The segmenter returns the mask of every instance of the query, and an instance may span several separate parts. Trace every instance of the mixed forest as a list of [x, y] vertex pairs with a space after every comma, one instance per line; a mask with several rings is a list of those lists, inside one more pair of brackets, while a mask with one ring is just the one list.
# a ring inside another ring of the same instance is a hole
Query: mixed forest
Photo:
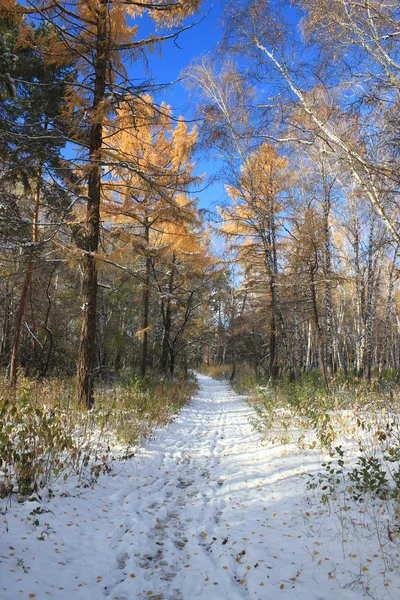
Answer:
[[[129, 80], [129, 64], [146, 63], [146, 56], [183, 32], [186, 18], [202, 11], [199, 1], [180, 3], [30, 1], [20, 4], [6, 0], [1, 5], [1, 249], [0, 363], [13, 385], [19, 371], [33, 377], [77, 377], [77, 394], [82, 405], [92, 406], [94, 380], [127, 371], [145, 376], [148, 369], [169, 378], [201, 363], [247, 363], [257, 376], [276, 378], [284, 374], [297, 381], [304, 373], [319, 370], [327, 387], [336, 373], [367, 378], [399, 369], [398, 257], [400, 238], [398, 223], [398, 103], [399, 79], [397, 2], [298, 1], [292, 4], [257, 1], [228, 4], [223, 15], [223, 38], [213, 56], [193, 61], [183, 78], [197, 102], [197, 118], [187, 121], [159, 98], [162, 93], [150, 74], [141, 81]], [[217, 175], [228, 195], [217, 208], [198, 211], [196, 193], [208, 183], [194, 172], [195, 152], [209, 152], [221, 167]], [[287, 11], [297, 8], [298, 23], [288, 20]], [[211, 239], [218, 236], [218, 252], [211, 251]]]
[[[27, 525], [41, 543], [50, 537], [49, 526], [37, 537], [44, 499], [74, 497], [73, 489], [92, 489], [100, 476], [112, 473], [116, 462], [132, 460], [142, 441], [174, 418], [170, 448], [163, 438], [152, 447], [162, 459], [150, 484], [162, 507], [174, 504], [169, 522], [162, 511], [145, 544], [166, 543], [171, 519], [182, 513], [186, 488], [195, 485], [206, 500], [197, 510], [198, 528], [192, 535], [200, 549], [209, 542], [221, 551], [209, 569], [231, 548], [218, 526], [226, 509], [228, 528], [235, 517], [223, 495], [238, 471], [240, 482], [229, 491], [241, 507], [252, 493], [262, 523], [267, 495], [287, 485], [279, 498], [291, 516], [298, 510], [299, 485], [305, 488], [307, 506], [297, 539], [316, 514], [330, 523], [339, 515], [341, 543], [334, 541], [339, 556], [349, 539], [363, 549], [376, 544], [354, 580], [341, 586], [343, 600], [349, 588], [383, 600], [399, 566], [400, 498], [400, 175], [400, 4], [398, 0], [237, 0], [215, 4], [192, 0], [0, 0], [0, 496], [5, 536], [9, 533], [8, 511], [14, 500], [37, 502]], [[213, 51], [189, 58], [172, 85], [153, 76], [154, 56], [163, 65], [165, 49], [189, 40], [217, 12], [219, 36]], [[264, 560], [243, 550], [225, 566], [227, 598], [248, 598], [246, 583]], [[239, 495], [270, 461], [299, 480], [268, 485], [254, 480], [251, 494]], [[138, 516], [148, 521], [156, 507], [125, 484], [109, 498], [130, 498]], [[156, 547], [126, 579], [129, 584], [163, 551]], [[243, 517], [235, 551], [253, 534]], [[218, 598], [204, 588], [204, 596], [178, 591], [173, 599]], [[300, 579], [301, 568], [293, 578], [277, 580], [271, 595]], [[181, 526], [179, 541], [170, 541], [175, 552], [189, 542]], [[313, 549], [308, 580], [313, 581], [319, 553]], [[373, 594], [365, 574], [377, 563]], [[338, 561], [325, 576], [330, 586], [340, 570]], [[355, 532], [355, 522], [367, 531], [361, 543]], [[96, 510], [107, 513], [100, 493], [95, 502]], [[299, 466], [298, 449], [310, 462]], [[9, 572], [27, 571], [23, 561]], [[316, 472], [324, 451], [330, 458]], [[230, 586], [239, 586], [238, 596], [231, 596]], [[186, 417], [175, 416], [185, 404]], [[200, 386], [199, 399], [188, 403]], [[207, 528], [211, 518], [218, 534]], [[221, 476], [212, 482], [211, 468]], [[280, 449], [294, 443], [296, 451]]]
[[[66, 388], [81, 409], [94, 407], [96, 393], [128, 380], [145, 389], [190, 379], [191, 369], [205, 366], [236, 381], [245, 374], [249, 382], [313, 382], [327, 393], [336, 383], [395, 384], [400, 365], [399, 276], [399, 6], [396, 1], [300, 0], [293, 2], [229, 2], [221, 11], [221, 39], [212, 54], [193, 59], [180, 76], [196, 115], [178, 115], [163, 99], [167, 89], [153, 79], [147, 67], [150, 55], [190, 32], [205, 15], [200, 1], [147, 3], [128, 0], [26, 1], [2, 0], [0, 12], [0, 254], [0, 360], [6, 397], [22, 383]], [[225, 198], [198, 209], [198, 197], [212, 189], [212, 178], [224, 186]], [[199, 175], [197, 163], [205, 154], [216, 163], [215, 173]], [[130, 76], [135, 65], [142, 79]]]

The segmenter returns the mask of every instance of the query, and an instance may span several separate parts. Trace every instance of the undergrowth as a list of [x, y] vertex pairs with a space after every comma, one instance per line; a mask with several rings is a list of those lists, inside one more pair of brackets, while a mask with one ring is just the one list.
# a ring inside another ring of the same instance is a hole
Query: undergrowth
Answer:
[[[312, 450], [320, 453], [320, 467], [306, 474], [306, 504], [315, 506], [322, 505], [328, 514], [334, 514], [339, 521], [343, 542], [350, 538], [364, 544], [367, 538], [378, 540], [384, 573], [399, 567], [400, 545], [400, 389], [396, 373], [387, 373], [371, 382], [338, 373], [326, 388], [318, 372], [309, 372], [296, 382], [283, 378], [273, 382], [255, 376], [248, 366], [239, 365], [233, 386], [237, 392], [246, 394], [257, 415], [253, 423], [266, 441], [275, 444], [295, 444], [299, 451], [306, 454]], [[231, 372], [227, 364], [205, 368], [207, 374], [224, 378]], [[364, 515], [363, 526], [356, 526], [360, 514]], [[362, 573], [368, 570], [364, 565]]]
[[142, 379], [136, 378], [127, 379], [113, 389], [101, 388], [97, 390], [94, 408], [88, 411], [77, 404], [74, 381], [56, 379], [44, 381], [30, 380], [21, 376], [16, 391], [10, 389], [6, 379], [0, 380], [0, 498], [10, 498], [13, 494], [21, 501], [33, 494], [40, 495], [44, 489], [52, 496], [57, 480], [73, 478], [77, 486], [92, 486], [101, 474], [111, 472], [114, 461], [125, 459], [132, 456], [140, 439], [150, 434], [153, 427], [166, 424], [172, 416], [189, 398], [195, 391], [197, 387], [194, 381], [160, 381], [155, 378]]

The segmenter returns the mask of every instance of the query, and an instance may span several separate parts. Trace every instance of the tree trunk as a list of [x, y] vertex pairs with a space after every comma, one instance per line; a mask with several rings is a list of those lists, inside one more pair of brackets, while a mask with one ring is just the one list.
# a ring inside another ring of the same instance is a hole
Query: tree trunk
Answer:
[[390, 269], [389, 276], [388, 296], [387, 296], [385, 320], [382, 336], [381, 349], [379, 361], [379, 375], [381, 375], [383, 369], [387, 368], [388, 364], [389, 331], [390, 324], [393, 306], [394, 284], [394, 278], [396, 262], [399, 250], [399, 245], [396, 246], [392, 264]]
[[217, 340], [217, 364], [219, 365], [223, 363], [223, 358], [222, 337], [222, 327], [221, 306], [221, 300], [219, 300], [218, 303], [218, 319]]
[[355, 302], [355, 346], [354, 369], [355, 374], [357, 375], [361, 374], [362, 362], [363, 332], [362, 317], [363, 309], [362, 292], [362, 277], [360, 263], [360, 240], [359, 221], [356, 207], [353, 202], [351, 214], [353, 234], [353, 239], [352, 244], [354, 253], [355, 269], [355, 276], [356, 290], [354, 302]]
[[367, 286], [367, 301], [365, 321], [365, 347], [363, 360], [364, 376], [366, 375], [369, 381], [371, 381], [372, 357], [372, 339], [373, 311], [374, 276], [373, 254], [374, 249], [374, 219], [371, 220], [368, 245], [368, 263]]
[[171, 379], [173, 379], [175, 370], [175, 355], [173, 347], [171, 345], [170, 350], [170, 366], [169, 371], [170, 369], [170, 375]]
[[330, 194], [325, 167], [324, 159], [322, 161], [323, 200], [324, 232], [324, 252], [325, 298], [326, 322], [326, 343], [327, 365], [332, 376], [335, 373], [333, 333], [334, 324], [333, 313], [333, 307], [331, 283], [332, 269], [331, 246], [331, 242], [330, 225], [329, 221], [331, 205]]
[[97, 40], [94, 77], [95, 85], [92, 112], [92, 121], [90, 133], [89, 156], [88, 197], [86, 211], [86, 218], [82, 243], [84, 254], [82, 261], [83, 278], [82, 285], [82, 321], [77, 364], [77, 392], [80, 403], [88, 408], [93, 407], [93, 374], [95, 358], [97, 283], [97, 268], [95, 254], [98, 250], [100, 225], [101, 173], [101, 153], [103, 137], [103, 115], [99, 114], [105, 97], [106, 87], [107, 57], [107, 23], [108, 19], [107, 0], [100, 0], [97, 15]]
[[26, 304], [28, 293], [31, 284], [33, 265], [31, 260], [28, 265], [22, 290], [20, 298], [17, 316], [15, 326], [13, 344], [11, 354], [11, 360], [10, 364], [9, 377], [11, 384], [15, 386], [17, 381], [17, 374], [18, 354], [22, 322]]
[[276, 326], [277, 328], [276, 320], [277, 304], [276, 300], [275, 287], [272, 281], [272, 276], [270, 283], [271, 303], [271, 312], [270, 325], [269, 348], [269, 373], [270, 377], [274, 379], [278, 375], [278, 370], [276, 366], [276, 345], [277, 341], [276, 337]]
[[[31, 287], [33, 268], [33, 261], [31, 257], [28, 263], [23, 286], [20, 298], [18, 311], [15, 326], [13, 344], [11, 354], [9, 377], [12, 385], [15, 386], [17, 381], [18, 351], [19, 351], [20, 338], [22, 323], [29, 291]], [[42, 176], [42, 166], [39, 165], [37, 177], [33, 215], [32, 220], [32, 234], [31, 239], [35, 245], [38, 241], [38, 223], [40, 204], [40, 200]]]
[[[140, 365], [140, 376], [145, 377], [147, 365], [148, 343], [149, 313], [150, 289], [150, 280], [151, 260], [150, 256], [146, 256], [145, 267], [145, 273], [142, 294], [142, 321], [141, 325], [142, 331], [141, 342]], [[149, 243], [149, 227], [146, 219], [145, 232], [146, 254]]]
[[294, 315], [294, 369], [296, 380], [298, 379], [300, 374], [302, 370], [302, 357], [300, 335], [298, 301], [298, 292], [296, 288], [295, 292]]
[[316, 284], [314, 274], [314, 269], [312, 268], [310, 269], [311, 281], [311, 291], [312, 303], [314, 319], [319, 345], [320, 360], [321, 370], [324, 382], [326, 387], [329, 388], [329, 382], [326, 364], [325, 360], [324, 349], [323, 336], [322, 329], [320, 323], [318, 310], [316, 288]]
[[161, 359], [161, 369], [165, 376], [167, 374], [168, 366], [168, 357], [170, 354], [170, 339], [172, 320], [171, 297], [172, 297], [174, 281], [174, 272], [175, 268], [173, 265], [171, 269], [168, 286], [168, 297], [164, 306], [163, 314], [164, 328]]
[[311, 367], [311, 365], [312, 343], [311, 345], [312, 339], [312, 328], [311, 319], [308, 323], [307, 334], [307, 338], [306, 359], [306, 366], [305, 368], [307, 372]]
[[3, 363], [8, 362], [9, 356], [11, 355], [12, 341], [11, 339], [12, 327], [10, 316], [13, 312], [13, 307], [12, 296], [10, 292], [9, 284], [8, 280], [5, 281], [4, 304], [4, 317], [2, 331], [2, 336], [0, 352], [0, 357]]

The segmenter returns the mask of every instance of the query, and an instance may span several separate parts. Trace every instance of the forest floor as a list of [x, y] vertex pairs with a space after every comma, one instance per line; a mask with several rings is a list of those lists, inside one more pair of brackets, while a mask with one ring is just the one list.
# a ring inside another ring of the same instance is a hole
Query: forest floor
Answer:
[[255, 411], [225, 383], [199, 374], [199, 392], [168, 427], [157, 431], [154, 438], [145, 442], [131, 459], [112, 475], [101, 476], [96, 487], [75, 491], [66, 481], [63, 493], [41, 502], [12, 503], [3, 517], [0, 532], [0, 599], [7, 600], [26, 598], [65, 600], [132, 600], [136, 598], [171, 600], [276, 600], [316, 600], [374, 598], [381, 600], [400, 598], [400, 582], [398, 543], [384, 547], [374, 527], [373, 511], [358, 507], [342, 508], [321, 502], [306, 489], [307, 473], [317, 472], [323, 457], [317, 449], [302, 452], [294, 445], [267, 442], [254, 427]]

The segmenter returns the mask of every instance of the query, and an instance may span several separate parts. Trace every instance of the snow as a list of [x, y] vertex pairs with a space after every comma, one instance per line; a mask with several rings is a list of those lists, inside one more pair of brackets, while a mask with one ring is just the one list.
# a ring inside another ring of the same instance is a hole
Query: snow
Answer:
[[225, 383], [199, 375], [200, 390], [196, 397], [167, 428], [158, 430], [154, 439], [146, 441], [133, 458], [111, 476], [101, 476], [96, 487], [76, 491], [68, 481], [63, 486], [63, 493], [42, 502], [12, 503], [2, 517], [0, 533], [0, 600], [27, 598], [63, 600], [84, 600], [149, 598], [155, 600], [234, 600], [249, 599], [350, 600], [368, 597], [381, 599], [400, 598], [400, 577], [389, 557], [399, 545], [379, 545], [368, 510], [347, 510], [324, 505], [306, 489], [305, 473], [316, 472], [323, 457], [315, 450], [301, 453], [295, 445], [268, 444], [252, 424], [256, 416], [252, 408]]

